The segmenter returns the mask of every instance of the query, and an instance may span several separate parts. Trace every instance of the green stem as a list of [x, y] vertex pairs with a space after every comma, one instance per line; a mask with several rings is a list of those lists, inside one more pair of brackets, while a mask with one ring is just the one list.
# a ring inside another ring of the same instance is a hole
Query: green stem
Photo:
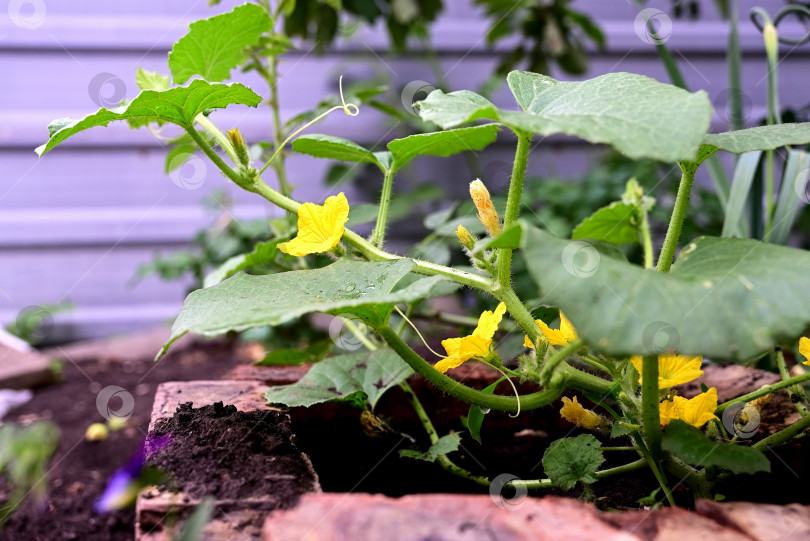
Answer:
[[720, 414], [729, 406], [742, 402], [747, 402], [789, 387], [803, 382], [810, 381], [810, 372], [769, 385], [763, 387], [757, 390], [728, 401], [718, 406], [714, 413]]
[[[507, 203], [503, 223], [504, 231], [518, 220], [525, 173], [532, 136], [519, 131], [515, 131], [518, 140], [507, 199]], [[497, 271], [497, 282], [504, 288], [509, 287], [511, 283], [511, 272], [512, 250], [508, 248], [502, 248], [498, 250]]]
[[741, 69], [742, 59], [740, 46], [738, 29], [739, 25], [739, 18], [737, 1], [728, 2], [730, 31], [728, 37], [727, 56], [729, 95], [729, 108], [731, 117], [729, 120], [731, 130], [738, 130], [744, 127], [742, 96]]
[[[283, 127], [280, 116], [280, 106], [278, 90], [277, 73], [277, 58], [273, 55], [269, 61], [269, 71], [266, 78], [265, 78], [270, 88], [270, 105], [272, 113], [273, 123], [273, 135], [274, 147], [278, 147], [283, 142]], [[290, 196], [292, 191], [286, 174], [285, 157], [283, 152], [273, 164], [279, 183], [281, 193], [286, 196]]]
[[195, 117], [194, 121], [202, 127], [215, 139], [217, 143], [226, 153], [234, 164], [240, 163], [235, 151], [228, 137], [219, 130], [219, 128], [205, 116], [202, 112]]
[[752, 445], [752, 447], [761, 450], [774, 448], [788, 442], [788, 441], [797, 436], [810, 427], [810, 416], [805, 416], [786, 428]]
[[568, 343], [545, 361], [540, 371], [540, 384], [546, 386], [551, 380], [555, 369], [577, 350], [584, 346], [584, 342], [581, 338], [576, 338]]
[[[439, 436], [430, 418], [415, 393], [408, 383], [403, 381], [399, 386], [404, 392], [429, 438], [431, 446], [439, 441]], [[475, 475], [463, 468], [457, 465], [445, 455], [439, 455], [437, 461], [442, 468], [451, 473], [458, 476], [469, 480], [486, 487], [491, 486], [491, 481], [486, 477]]]
[[492, 409], [510, 412], [535, 409], [549, 404], [558, 398], [564, 389], [562, 385], [558, 388], [544, 390], [519, 397], [495, 395], [473, 389], [437, 371], [402, 340], [390, 327], [386, 325], [377, 329], [382, 337], [396, 353], [413, 369], [440, 390], [449, 394], [467, 403], [476, 405], [484, 409]]
[[[794, 404], [797, 410], [803, 417], [808, 415], [808, 411], [804, 403], [808, 400], [802, 389], [797, 384], [786, 388], [786, 389], [791, 400]], [[778, 369], [783, 381], [791, 379], [785, 362], [784, 355], [781, 349], [777, 349], [776, 356]]]
[[765, 219], [764, 240], [769, 239], [773, 228], [773, 214], [775, 209], [774, 194], [774, 190], [775, 174], [774, 170], [775, 166], [774, 159], [775, 155], [774, 150], [767, 150], [765, 154], [766, 159], [765, 172], [766, 199], [765, 208]]
[[660, 425], [658, 381], [658, 355], [653, 355], [643, 356], [642, 367], [642, 386], [641, 390], [644, 439], [653, 459], [658, 463], [660, 455], [662, 434]]
[[694, 178], [698, 165], [693, 163], [679, 163], [682, 171], [682, 175], [677, 194], [670, 222], [658, 261], [657, 270], [663, 272], [668, 272], [673, 262], [678, 243], [688, 206], [691, 189]]
[[376, 225], [374, 229], [370, 240], [371, 244], [378, 248], [382, 249], [384, 242], [387, 224], [389, 207], [392, 194], [393, 178], [396, 172], [392, 168], [385, 171], [383, 186]]
[[647, 212], [645, 209], [642, 209], [642, 218], [640, 228], [640, 233], [641, 233], [644, 256], [644, 265], [645, 269], [649, 269], [653, 267], [654, 261], [653, 249], [649, 224]]
[[[621, 466], [595, 472], [594, 475], [597, 479], [602, 479], [617, 475], [623, 474], [643, 468], [647, 464], [644, 458]], [[551, 489], [553, 485], [550, 479], [544, 479], [540, 480], [513, 480], [506, 485], [516, 488], [523, 488], [531, 490]]]
[[630, 436], [638, 448], [639, 453], [643, 456], [645, 463], [648, 465], [663, 491], [670, 505], [675, 506], [674, 498], [668, 485], [665, 475], [660, 466], [660, 463], [654, 458], [652, 454], [644, 443], [643, 439], [637, 434]]

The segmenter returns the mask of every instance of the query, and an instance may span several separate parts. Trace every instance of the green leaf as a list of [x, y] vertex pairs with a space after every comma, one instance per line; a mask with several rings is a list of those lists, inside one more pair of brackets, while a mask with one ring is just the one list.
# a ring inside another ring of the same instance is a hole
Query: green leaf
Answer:
[[393, 168], [397, 170], [404, 166], [407, 162], [419, 155], [428, 155], [445, 157], [466, 151], [476, 151], [481, 150], [495, 141], [500, 126], [492, 124], [481, 126], [456, 129], [438, 132], [412, 135], [404, 138], [391, 141], [387, 146], [393, 157]]
[[270, 387], [264, 396], [269, 404], [283, 404], [289, 407], [308, 406], [331, 401], [345, 401], [364, 409], [367, 401], [373, 409], [380, 397], [393, 386], [403, 381], [413, 374], [413, 370], [391, 350], [382, 349], [371, 352], [361, 352], [329, 357], [312, 366], [306, 374], [296, 383], [289, 385]]
[[810, 143], [810, 123], [790, 123], [756, 127], [717, 134], [708, 134], [703, 138], [703, 143], [736, 154], [740, 154], [757, 150], [770, 150], [789, 145], [805, 145]]
[[326, 355], [334, 344], [330, 339], [311, 342], [305, 349], [283, 348], [276, 349], [266, 354], [264, 358], [255, 364], [258, 366], [276, 366], [281, 365], [286, 366], [302, 364], [308, 362], [316, 362]]
[[529, 72], [513, 71], [507, 77], [510, 89], [523, 111], [505, 111], [497, 108], [485, 98], [468, 90], [446, 94], [437, 89], [420, 103], [420, 116], [446, 129], [478, 119], [488, 119], [501, 122], [514, 129], [546, 136], [559, 133], [577, 136], [593, 143], [607, 143], [632, 159], [650, 158], [668, 162], [679, 161], [694, 161], [709, 126], [712, 108], [705, 92], [692, 93], [639, 75], [624, 73], [612, 73], [581, 82], [561, 82], [550, 77]]
[[271, 263], [274, 259], [277, 252], [277, 244], [287, 239], [278, 239], [270, 241], [261, 242], [255, 245], [254, 249], [250, 253], [241, 254], [231, 257], [218, 267], [212, 271], [204, 278], [203, 287], [206, 288], [216, 285], [237, 272], [259, 265]]
[[124, 120], [135, 121], [140, 123], [155, 122], [171, 122], [187, 129], [193, 126], [193, 119], [204, 110], [222, 108], [232, 104], [242, 104], [256, 107], [261, 101], [261, 97], [248, 88], [238, 83], [227, 84], [217, 83], [212, 84], [201, 80], [194, 80], [189, 86], [173, 88], [163, 91], [144, 90], [126, 106], [109, 109], [103, 108], [81, 120], [61, 119], [53, 122], [51, 126], [58, 127], [53, 132], [49, 125], [50, 138], [47, 143], [36, 149], [37, 154], [42, 155], [72, 135], [96, 126], [107, 126], [110, 122]]
[[168, 89], [170, 85], [170, 80], [169, 76], [163, 75], [156, 71], [147, 71], [140, 67], [139, 67], [136, 73], [135, 78], [136, 83], [140, 90], [148, 90], [163, 91]]
[[725, 211], [725, 216], [721, 236], [725, 237], [742, 236], [747, 236], [747, 223], [744, 218], [744, 214], [750, 191], [755, 176], [758, 170], [762, 151], [753, 151], [744, 154], [737, 159], [733, 178]]
[[601, 443], [593, 436], [589, 434], [584, 434], [579, 436], [559, 439], [551, 444], [545, 452], [542, 459], [544, 471], [554, 485], [566, 490], [572, 490], [578, 481], [587, 484], [596, 482], [597, 478], [593, 475], [605, 460], [601, 448]]
[[586, 238], [620, 244], [638, 242], [640, 237], [637, 227], [633, 224], [636, 222], [637, 208], [633, 205], [626, 204], [622, 202], [615, 202], [598, 210], [578, 225], [572, 233], [572, 239], [581, 239]]
[[218, 15], [191, 23], [187, 34], [174, 44], [168, 56], [168, 64], [175, 83], [180, 85], [197, 74], [209, 82], [218, 82], [230, 78], [230, 71], [248, 58], [247, 47], [258, 44], [259, 38], [263, 33], [272, 30], [272, 20], [263, 8], [255, 4], [245, 4], [235, 8], [230, 12]]
[[349, 217], [345, 227], [351, 227], [375, 221], [379, 212], [379, 206], [375, 204], [359, 204], [350, 206]]
[[702, 431], [680, 420], [673, 420], [663, 433], [662, 444], [662, 449], [673, 454], [688, 464], [701, 467], [710, 466], [718, 466], [729, 470], [737, 474], [746, 473], [769, 472], [771, 468], [768, 460], [764, 454], [758, 450], [751, 447], [731, 444], [719, 444], [705, 436]]
[[[471, 404], [467, 419], [467, 428], [472, 438], [479, 443], [482, 443], [480, 432], [485, 417], [485, 413], [478, 405]], [[503, 377], [492, 384], [483, 389], [482, 392], [490, 394], [494, 394], [497, 385], [507, 378]]]
[[361, 163], [372, 163], [378, 166], [384, 172], [386, 168], [376, 155], [358, 144], [344, 138], [320, 134], [307, 134], [299, 137], [293, 141], [292, 149], [297, 152], [319, 158]]
[[400, 456], [431, 462], [433, 462], [441, 456], [457, 451], [461, 440], [460, 433], [452, 433], [441, 437], [425, 452], [421, 452], [414, 450], [404, 449], [399, 451]]
[[806, 276], [810, 263], [810, 253], [748, 239], [728, 239], [701, 237], [684, 247], [669, 273], [645, 269], [599, 251], [596, 246], [580, 240], [566, 242], [536, 228], [527, 227], [524, 237], [524, 254], [530, 274], [539, 287], [543, 301], [558, 306], [566, 315], [586, 342], [608, 355], [649, 355], [671, 350], [687, 355], [704, 355], [714, 359], [749, 360], [801, 334], [810, 322], [810, 283]]
[[312, 312], [339, 314], [347, 313], [354, 314], [373, 326], [386, 321], [394, 303], [411, 302], [431, 296], [436, 290], [447, 285], [447, 280], [439, 277], [422, 278], [402, 289], [394, 291], [396, 284], [415, 267], [410, 259], [380, 262], [364, 262], [346, 259], [341, 259], [324, 268], [255, 276], [238, 274], [212, 287], [192, 292], [186, 299], [182, 310], [172, 327], [170, 339], [158, 355], [162, 356], [174, 340], [189, 332], [208, 337], [220, 335], [230, 331], [240, 331], [259, 326], [275, 326]]

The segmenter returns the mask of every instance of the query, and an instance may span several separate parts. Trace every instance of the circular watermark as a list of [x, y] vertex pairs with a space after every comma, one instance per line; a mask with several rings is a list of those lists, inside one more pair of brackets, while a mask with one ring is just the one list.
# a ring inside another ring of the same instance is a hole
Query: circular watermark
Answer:
[[411, 114], [418, 116], [418, 107], [416, 103], [426, 98], [433, 91], [437, 89], [436, 86], [428, 82], [420, 80], [415, 80], [406, 84], [401, 93], [401, 102], [404, 109]]
[[496, 506], [508, 510], [515, 510], [521, 507], [527, 497], [528, 489], [524, 486], [516, 486], [509, 484], [513, 481], [521, 479], [513, 474], [503, 473], [494, 478], [491, 482], [489, 489], [490, 498]]
[[799, 199], [806, 204], [810, 204], [810, 168], [799, 171], [793, 181], [794, 190]]
[[54, 322], [52, 314], [48, 309], [36, 305], [32, 305], [24, 308], [19, 312], [14, 322], [14, 334], [30, 344], [35, 345], [42, 342], [52, 335], [54, 326]]
[[[718, 117], [723, 119], [728, 123], [742, 125], [748, 120], [752, 112], [753, 106], [753, 101], [750, 96], [738, 89], [732, 89], [726, 88], [719, 92], [713, 100], [713, 104]], [[738, 111], [733, 105], [734, 100], [739, 100], [740, 107]]]
[[722, 423], [728, 433], [735, 435], [742, 439], [749, 439], [755, 436], [760, 425], [761, 419], [759, 410], [755, 407], [751, 406], [747, 407], [745, 402], [736, 402], [725, 408], [722, 414]]
[[134, 411], [135, 402], [132, 394], [120, 386], [111, 385], [101, 389], [96, 398], [96, 404], [98, 412], [108, 421], [116, 423], [122, 423], [127, 421], [132, 415]]
[[102, 72], [94, 76], [90, 81], [88, 85], [88, 94], [91, 100], [98, 106], [107, 108], [116, 107], [126, 96], [127, 88], [125, 83], [121, 78], [114, 74], [106, 72]]
[[366, 323], [356, 315], [348, 313], [344, 313], [333, 318], [329, 325], [329, 335], [335, 345], [339, 348], [348, 351], [355, 351], [364, 347], [363, 341], [358, 336], [358, 334], [364, 335], [369, 334], [370, 329]]
[[671, 36], [673, 26], [672, 20], [668, 14], [656, 8], [647, 8], [640, 11], [637, 15], [634, 21], [634, 29], [637, 36], [643, 41], [652, 45], [658, 45], [666, 43]]
[[680, 341], [680, 335], [677, 329], [669, 323], [662, 321], [657, 321], [647, 325], [644, 330], [642, 336], [642, 343], [646, 351], [657, 353], [655, 354], [669, 353], [675, 352]]
[[482, 180], [489, 186], [503, 186], [508, 184], [511, 177], [513, 166], [511, 162], [500, 160], [494, 160], [487, 163], [484, 166], [482, 170]]
[[582, 278], [589, 278], [595, 274], [600, 264], [601, 257], [598, 251], [593, 246], [586, 242], [582, 241], [575, 241], [568, 244], [564, 249], [562, 255], [562, 262], [563, 266], [568, 273], [574, 276]]
[[171, 160], [169, 166], [170, 171], [169, 176], [174, 184], [185, 190], [198, 190], [203, 184], [207, 175], [207, 163], [197, 156], [191, 153], [180, 153]]
[[30, 30], [38, 28], [44, 23], [46, 15], [46, 4], [41, 0], [10, 0], [8, 7], [8, 13], [11, 20], [15, 25], [21, 28]]

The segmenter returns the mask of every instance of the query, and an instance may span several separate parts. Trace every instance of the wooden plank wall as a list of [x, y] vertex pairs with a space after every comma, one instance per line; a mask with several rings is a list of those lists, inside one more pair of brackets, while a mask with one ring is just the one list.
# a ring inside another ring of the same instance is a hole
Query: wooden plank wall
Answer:
[[[39, 161], [32, 149], [45, 141], [47, 124], [56, 117], [79, 116], [138, 92], [133, 79], [138, 66], [166, 72], [166, 53], [192, 20], [233, 8], [233, 0], [211, 9], [204, 0], [143, 0], [136, 2], [13, 0], [0, 15], [0, 192], [0, 324], [13, 320], [18, 309], [69, 300], [78, 307], [71, 313], [57, 316], [53, 339], [69, 339], [110, 334], [145, 327], [174, 318], [181, 304], [187, 284], [167, 284], [151, 277], [134, 287], [129, 283], [138, 264], [148, 261], [156, 251], [168, 253], [185, 245], [195, 231], [213, 220], [199, 202], [215, 189], [225, 189], [234, 197], [236, 219], [279, 215], [253, 196], [229, 188], [223, 177], [203, 161], [183, 170], [187, 183], [163, 174], [163, 143], [145, 131], [134, 132], [121, 125], [80, 134]], [[378, 29], [365, 29], [321, 58], [305, 47], [284, 59], [281, 89], [284, 118], [314, 105], [323, 95], [335, 91], [339, 73], [355, 79], [381, 73], [391, 78], [393, 100], [410, 81], [434, 79], [421, 58], [396, 58], [388, 54], [385, 34]], [[485, 46], [487, 23], [471, 0], [445, 0], [446, 10], [434, 28], [434, 42], [453, 88], [475, 88], [493, 68], [498, 54]], [[726, 79], [724, 59], [727, 28], [714, 11], [712, 1], [702, 0], [703, 15], [699, 22], [674, 20], [670, 43], [692, 89], [704, 88], [721, 109], [714, 127], [722, 129]], [[572, 5], [595, 16], [608, 35], [608, 49], [593, 54], [590, 76], [615, 71], [632, 71], [667, 80], [652, 46], [638, 37], [634, 23], [636, 13], [629, 0], [576, 0]], [[530, 166], [535, 173], [575, 175], [586, 169], [595, 151], [570, 138], [552, 138], [533, 152]], [[740, 32], [746, 59], [743, 72], [751, 122], [763, 116], [766, 87], [761, 38], [747, 19]], [[318, 129], [366, 144], [378, 143], [402, 133], [402, 127], [388, 125], [368, 108], [353, 120], [336, 114]], [[809, 100], [808, 46], [784, 50], [786, 57], [780, 66], [783, 105], [804, 106]], [[423, 160], [397, 180], [399, 188], [419, 182], [439, 182], [461, 196], [469, 179], [458, 177], [460, 161]], [[321, 200], [326, 194], [320, 185], [326, 162], [292, 156], [290, 168], [298, 199]], [[250, 142], [269, 134], [269, 115], [234, 106], [211, 117], [223, 128], [239, 125]], [[480, 155], [484, 170], [498, 169], [499, 160], [510, 160], [506, 137], [504, 143]], [[773, 11], [783, 4], [778, 0], [740, 1], [742, 14], [759, 4]], [[265, 96], [267, 90], [250, 74], [242, 80]], [[368, 195], [345, 187], [353, 203]], [[672, 4], [667, 0], [648, 4], [667, 12]], [[497, 101], [508, 106], [512, 98], [502, 92]]]

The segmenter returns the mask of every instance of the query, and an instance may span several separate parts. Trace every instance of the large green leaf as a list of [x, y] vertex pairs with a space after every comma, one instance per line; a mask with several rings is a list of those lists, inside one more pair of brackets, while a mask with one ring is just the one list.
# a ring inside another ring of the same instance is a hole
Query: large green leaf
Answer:
[[756, 127], [717, 134], [708, 134], [703, 138], [703, 143], [732, 153], [739, 154], [759, 150], [770, 150], [789, 145], [804, 145], [810, 143], [810, 123], [791, 123]]
[[748, 360], [800, 335], [810, 322], [810, 283], [807, 279], [807, 270], [810, 266], [810, 253], [748, 239], [699, 238], [685, 247], [669, 273], [644, 269], [608, 255], [587, 242], [562, 240], [536, 228], [526, 228], [523, 239], [524, 253], [531, 276], [540, 287], [543, 302], [558, 306], [569, 318], [582, 338], [595, 348], [612, 355], [653, 354], [668, 350], [694, 355], [702, 354], [717, 359]]
[[61, 119], [53, 121], [49, 128], [50, 138], [47, 143], [36, 149], [37, 154], [42, 155], [69, 137], [84, 130], [98, 126], [106, 126], [112, 121], [128, 120], [140, 123], [157, 122], [170, 122], [186, 128], [191, 127], [196, 116], [207, 109], [223, 108], [231, 104], [244, 104], [255, 108], [261, 101], [261, 97], [248, 88], [238, 83], [229, 84], [211, 83], [195, 79], [189, 86], [172, 88], [164, 91], [145, 90], [125, 106], [109, 109], [103, 108], [81, 120]]
[[662, 448], [693, 466], [719, 466], [738, 474], [745, 473], [770, 472], [770, 464], [766, 456], [759, 450], [741, 445], [729, 444], [720, 444], [710, 439], [695, 427], [691, 426], [680, 420], [673, 420], [663, 433]]
[[403, 381], [413, 374], [413, 370], [391, 350], [384, 349], [371, 352], [361, 352], [329, 357], [313, 365], [305, 375], [295, 384], [271, 387], [264, 394], [269, 404], [283, 404], [290, 407], [307, 406], [330, 401], [346, 401], [363, 408], [367, 402], [374, 408], [379, 398], [391, 387]]
[[593, 436], [589, 434], [584, 434], [579, 436], [563, 438], [555, 441], [550, 445], [543, 455], [542, 462], [545, 472], [554, 485], [566, 490], [571, 490], [579, 482], [589, 484], [598, 481], [594, 475], [605, 459], [601, 447], [601, 443]]
[[650, 158], [665, 161], [694, 161], [709, 126], [712, 109], [705, 92], [692, 93], [639, 75], [624, 73], [612, 73], [581, 82], [561, 82], [547, 76], [526, 72], [512, 71], [507, 78], [510, 88], [523, 112], [500, 110], [486, 99], [472, 92], [463, 91], [446, 94], [439, 90], [433, 92], [419, 105], [422, 118], [448, 128], [478, 119], [488, 119], [501, 122], [513, 128], [546, 136], [561, 133], [580, 137], [593, 143], [607, 143], [631, 158]]
[[293, 271], [275, 274], [255, 276], [238, 274], [212, 287], [192, 292], [186, 299], [181, 312], [172, 327], [170, 339], [158, 355], [159, 358], [177, 338], [189, 332], [209, 337], [220, 335], [230, 331], [240, 331], [259, 326], [274, 326], [294, 319], [310, 312], [339, 313], [351, 313], [374, 325], [384, 321], [395, 303], [410, 302], [430, 296], [438, 291], [446, 292], [449, 281], [438, 276], [420, 279], [402, 289], [394, 291], [396, 284], [416, 266], [410, 259], [380, 262], [369, 262], [341, 259], [335, 263], [320, 269]]
[[373, 163], [385, 172], [386, 167], [378, 159], [376, 155], [358, 144], [344, 138], [320, 134], [306, 134], [295, 139], [292, 145], [292, 149], [297, 152], [319, 158], [361, 163]]
[[638, 212], [635, 206], [618, 201], [600, 209], [584, 220], [575, 228], [571, 238], [578, 239], [588, 238], [617, 244], [639, 242], [639, 229], [634, 223]]
[[265, 9], [255, 4], [245, 4], [235, 8], [230, 12], [218, 15], [189, 24], [189, 32], [174, 44], [168, 56], [168, 62], [175, 84], [182, 84], [190, 78], [197, 75], [210, 82], [218, 82], [230, 78], [230, 71], [248, 58], [247, 46], [258, 44], [260, 35], [272, 29], [272, 21]]
[[445, 157], [467, 151], [476, 151], [481, 150], [495, 141], [500, 126], [494, 124], [422, 134], [417, 134], [391, 141], [387, 146], [392, 154], [394, 163], [393, 168], [399, 169], [416, 156], [423, 155], [441, 156]]

